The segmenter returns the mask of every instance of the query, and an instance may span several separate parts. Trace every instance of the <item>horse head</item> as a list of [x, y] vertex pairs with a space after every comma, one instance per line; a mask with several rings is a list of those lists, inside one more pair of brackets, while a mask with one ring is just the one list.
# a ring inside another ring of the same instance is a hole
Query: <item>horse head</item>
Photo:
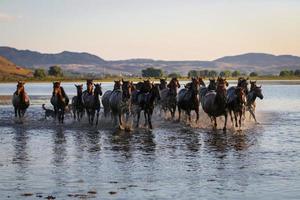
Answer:
[[144, 80], [143, 87], [142, 86], [142, 91], [146, 93], [147, 93], [148, 91], [149, 93], [152, 88], [152, 84], [150, 80]]
[[256, 86], [255, 84], [255, 88], [251, 91], [254, 91], [255, 96], [259, 97], [261, 100], [265, 97], [263, 96], [261, 86]]
[[92, 94], [93, 90], [93, 85], [94, 87], [93, 80], [89, 79], [88, 79], [86, 83], [87, 88], [87, 92], [90, 94]]
[[214, 78], [209, 78], [209, 81], [208, 90], [216, 90], [217, 86], [216, 79]]
[[229, 84], [226, 79], [227, 78], [218, 77], [217, 82], [217, 88], [220, 86], [226, 88]]
[[25, 82], [23, 81], [18, 81], [17, 85], [16, 94], [19, 95], [23, 92], [24, 92], [25, 88], [24, 89]]
[[[114, 80], [114, 89], [112, 90], [120, 90], [121, 88], [122, 83], [121, 80]], [[123, 82], [123, 79], [122, 80]]]
[[132, 84], [130, 81], [126, 81], [122, 80], [123, 84], [122, 85], [122, 95], [123, 99], [127, 99], [126, 100], [130, 98], [131, 94]]
[[101, 83], [94, 84], [95, 87], [94, 92], [95, 95], [99, 95], [102, 96], [102, 90]]
[[167, 86], [170, 90], [171, 93], [176, 95], [177, 93], [177, 88], [180, 88], [180, 85], [178, 80], [175, 76], [174, 78], [172, 78]]
[[166, 88], [167, 87], [167, 83], [166, 78], [162, 78], [164, 79], [160, 79], [159, 89], [162, 90]]
[[239, 100], [239, 102], [244, 103], [245, 103], [245, 101], [246, 95], [243, 87], [236, 87], [235, 92], [236, 95]]
[[198, 78], [192, 78], [192, 82], [191, 83], [190, 88], [192, 91], [197, 93], [199, 90], [200, 84]]
[[83, 84], [77, 85], [75, 84], [76, 89], [77, 91], [77, 95], [81, 95], [83, 91]]

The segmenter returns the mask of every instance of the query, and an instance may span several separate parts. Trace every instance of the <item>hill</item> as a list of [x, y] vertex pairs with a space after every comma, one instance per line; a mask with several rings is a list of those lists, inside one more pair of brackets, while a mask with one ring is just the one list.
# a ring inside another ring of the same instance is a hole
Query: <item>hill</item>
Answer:
[[0, 57], [0, 77], [1, 79], [5, 78], [22, 77], [28, 77], [32, 76], [32, 71], [18, 66], [5, 58], [1, 56]]
[[231, 56], [227, 56], [211, 61], [196, 61], [198, 60], [173, 61], [146, 59], [139, 59], [117, 60], [113, 61], [105, 60], [95, 55], [87, 53], [82, 53], [65, 51], [57, 54], [46, 54], [29, 50], [20, 50], [9, 47], [0, 47], [0, 55], [7, 58], [18, 65], [33, 68], [42, 67], [47, 68], [52, 65], [60, 65], [64, 70], [79, 73], [87, 73], [99, 75], [102, 74], [112, 74], [139, 75], [142, 69], [149, 67], [154, 67], [163, 69], [166, 73], [177, 72], [186, 75], [189, 70], [213, 69], [217, 71], [226, 70], [239, 70], [248, 73], [256, 70], [260, 75], [272, 74], [278, 74], [281, 70], [286, 69], [291, 70], [300, 69], [300, 57], [289, 55], [276, 55], [261, 53], [250, 53]]

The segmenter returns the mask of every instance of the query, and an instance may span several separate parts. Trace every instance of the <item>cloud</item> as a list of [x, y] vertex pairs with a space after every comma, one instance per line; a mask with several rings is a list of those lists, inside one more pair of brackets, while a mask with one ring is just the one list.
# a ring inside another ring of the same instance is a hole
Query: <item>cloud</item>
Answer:
[[9, 22], [14, 21], [23, 17], [19, 16], [16, 16], [1, 12], [0, 13], [0, 22]]

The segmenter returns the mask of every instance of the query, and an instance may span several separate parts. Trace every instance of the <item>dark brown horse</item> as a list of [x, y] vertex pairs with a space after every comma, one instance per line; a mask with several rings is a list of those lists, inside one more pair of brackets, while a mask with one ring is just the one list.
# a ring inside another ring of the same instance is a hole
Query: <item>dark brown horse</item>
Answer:
[[[235, 120], [235, 126], [241, 128], [241, 120], [245, 109], [244, 109], [246, 102], [246, 96], [245, 91], [243, 87], [235, 87], [234, 90], [234, 95], [231, 95], [228, 99], [227, 105], [228, 111], [230, 115], [232, 124], [234, 124], [232, 113], [233, 113]], [[237, 117], [239, 117], [239, 125], [238, 122]]]
[[189, 84], [190, 86], [179, 91], [178, 96], [178, 102], [177, 102], [179, 117], [178, 116], [178, 121], [180, 121], [181, 117], [181, 110], [184, 110], [188, 116], [189, 117], [189, 121], [191, 121], [191, 112], [193, 109], [196, 113], [196, 123], [199, 119], [199, 97], [198, 92], [199, 94], [199, 88], [200, 84], [198, 78], [192, 78], [192, 82]]
[[167, 88], [167, 81], [165, 77], [164, 79], [160, 79], [159, 90], [162, 90]]
[[213, 123], [214, 128], [217, 128], [217, 123], [216, 118], [220, 116], [224, 116], [225, 117], [225, 121], [223, 129], [223, 131], [226, 131], [227, 119], [227, 102], [226, 87], [227, 83], [226, 79], [224, 79], [220, 77], [218, 77], [216, 91], [209, 91], [206, 93], [202, 93], [201, 100], [201, 104], [203, 109], [205, 113], [207, 113]]
[[77, 95], [72, 98], [72, 105], [74, 120], [76, 120], [76, 115], [79, 122], [82, 118], [84, 113], [84, 107], [82, 99], [83, 87], [82, 83], [81, 85], [77, 85], [75, 84], [76, 89], [77, 91]]
[[25, 113], [27, 108], [29, 107], [30, 103], [29, 97], [25, 91], [25, 86], [24, 88], [25, 82], [19, 81], [18, 80], [17, 87], [17, 88], [13, 95], [12, 102], [12, 103], [14, 107], [15, 117], [23, 118], [21, 117], [23, 117]]
[[55, 118], [58, 117], [59, 122], [61, 123], [65, 122], [64, 121], [65, 110], [69, 103], [69, 99], [64, 90], [63, 87], [59, 86], [61, 85], [61, 82], [59, 81], [55, 82], [53, 82], [53, 91], [51, 99], [51, 104], [53, 105], [55, 114]]

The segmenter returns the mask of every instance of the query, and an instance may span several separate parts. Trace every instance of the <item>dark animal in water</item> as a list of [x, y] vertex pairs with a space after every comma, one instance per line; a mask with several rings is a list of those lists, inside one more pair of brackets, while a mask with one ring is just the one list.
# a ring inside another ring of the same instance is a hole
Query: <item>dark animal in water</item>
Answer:
[[251, 83], [251, 87], [250, 91], [247, 96], [246, 110], [250, 112], [250, 117], [251, 115], [254, 119], [256, 123], [257, 122], [256, 118], [255, 113], [256, 104], [255, 101], [257, 97], [261, 99], [261, 101], [264, 97], [262, 93], [262, 91], [261, 86], [257, 86], [256, 83], [250, 82]]
[[25, 86], [24, 88], [25, 82], [19, 81], [18, 80], [17, 87], [17, 88], [13, 95], [12, 102], [12, 103], [14, 107], [15, 117], [17, 117], [22, 118], [25, 114], [26, 111], [30, 104], [30, 100], [26, 92], [25, 91]]
[[[87, 90], [83, 92], [82, 96], [84, 108], [85, 108], [88, 118], [89, 124], [92, 125], [93, 125], [95, 115], [96, 113], [96, 125], [98, 125], [99, 116], [100, 108], [100, 101], [99, 96], [102, 96], [102, 92], [101, 83], [99, 84], [93, 84], [93, 82], [92, 81], [88, 81], [87, 84]], [[95, 85], [95, 90], [94, 88]]]
[[[171, 114], [172, 120], [175, 116], [176, 109], [177, 103], [177, 89], [181, 87], [180, 86], [178, 79], [177, 81], [177, 78], [172, 78], [168, 85], [167, 84], [167, 88], [160, 90], [160, 95], [161, 99], [159, 102], [160, 105], [162, 110], [166, 113], [167, 110], [169, 110]], [[160, 88], [162, 88], [161, 86]]]
[[200, 84], [198, 79], [196, 78], [192, 78], [192, 82], [189, 84], [190, 86], [179, 91], [178, 95], [178, 99], [177, 103], [179, 116], [178, 119], [179, 122], [181, 118], [181, 110], [184, 110], [188, 116], [190, 122], [191, 120], [191, 112], [193, 109], [196, 113], [196, 123], [199, 119], [199, 94], [198, 96], [199, 88]]
[[80, 121], [82, 118], [84, 114], [84, 107], [82, 98], [83, 90], [83, 85], [81, 84], [82, 85], [77, 85], [75, 84], [76, 89], [77, 91], [77, 95], [72, 98], [72, 108], [74, 119], [75, 121], [77, 116], [77, 120]]
[[143, 82], [141, 91], [139, 91], [135, 94], [136, 96], [134, 97], [135, 101], [133, 103], [138, 106], [137, 107], [137, 118], [136, 127], [139, 127], [139, 123], [141, 111], [144, 111], [145, 122], [145, 126], [149, 125], [149, 129], [153, 128], [152, 122], [152, 118], [154, 107], [154, 103], [157, 99], [159, 101], [160, 99], [159, 86], [152, 83], [148, 80], [147, 80]]
[[225, 121], [223, 129], [223, 131], [226, 131], [227, 119], [227, 104], [226, 85], [227, 80], [220, 77], [218, 77], [217, 83], [217, 87], [216, 91], [210, 91], [201, 93], [201, 104], [203, 109], [205, 113], [207, 113], [213, 123], [215, 129], [217, 127], [217, 123], [216, 118], [220, 116], [224, 116], [225, 117]]
[[[245, 92], [244, 88], [240, 87], [230, 87], [227, 91], [227, 105], [228, 111], [230, 115], [232, 124], [234, 124], [232, 113], [234, 115], [235, 121], [235, 126], [241, 128], [241, 123], [244, 110], [245, 110], [246, 98]], [[238, 122], [237, 117], [239, 117], [239, 125]]]
[[53, 82], [53, 91], [51, 99], [51, 104], [53, 105], [55, 114], [55, 118], [58, 117], [59, 122], [62, 123], [64, 122], [65, 110], [69, 103], [69, 99], [63, 88], [63, 87], [60, 86], [62, 82], [58, 81], [57, 82]]
[[112, 92], [115, 91], [115, 90], [119, 90], [121, 89], [121, 85], [122, 85], [120, 80], [116, 81], [114, 81], [114, 86], [113, 91], [111, 91], [113, 90], [108, 90], [103, 94], [102, 99], [102, 103], [104, 111], [104, 116], [107, 117], [110, 112], [109, 99]]
[[164, 79], [160, 79], [159, 90], [162, 90], [167, 88], [167, 81], [164, 77]]
[[[123, 129], [123, 124], [122, 117], [125, 113], [126, 115], [126, 120], [127, 122], [130, 113], [131, 107], [130, 109], [131, 103], [131, 93], [132, 83], [128, 81], [124, 81], [123, 79], [121, 89], [117, 89], [111, 92], [110, 96], [109, 97], [109, 106], [115, 123], [117, 123], [119, 128], [122, 129]], [[118, 117], [118, 121], [117, 119]]]
[[45, 118], [46, 120], [48, 116], [49, 117], [55, 118], [55, 114], [54, 110], [48, 109], [45, 107], [45, 104], [42, 104], [42, 107], [45, 112]]

